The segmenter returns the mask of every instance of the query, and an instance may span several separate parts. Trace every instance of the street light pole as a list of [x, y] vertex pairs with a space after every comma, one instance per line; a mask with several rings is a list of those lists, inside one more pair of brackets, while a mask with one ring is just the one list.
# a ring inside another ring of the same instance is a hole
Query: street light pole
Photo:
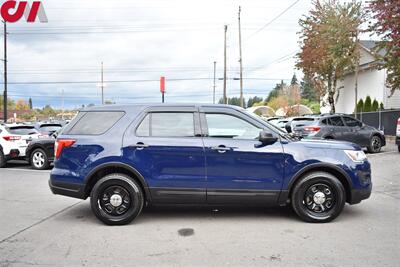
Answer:
[[226, 86], [227, 88], [227, 57], [226, 53], [227, 53], [226, 41], [227, 27], [229, 26], [225, 25], [224, 28], [224, 76], [223, 93], [223, 102], [224, 104], [228, 104], [227, 97]]

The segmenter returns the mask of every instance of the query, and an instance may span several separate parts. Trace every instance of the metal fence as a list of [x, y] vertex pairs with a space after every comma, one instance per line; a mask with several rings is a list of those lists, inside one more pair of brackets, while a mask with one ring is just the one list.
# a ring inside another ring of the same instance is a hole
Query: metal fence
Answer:
[[356, 118], [360, 120], [366, 124], [372, 126], [376, 128], [384, 131], [385, 135], [396, 135], [396, 131], [397, 121], [399, 117], [400, 119], [400, 109], [396, 109], [394, 110], [385, 110], [374, 112], [367, 112], [352, 114], [348, 114], [351, 116], [356, 116]]

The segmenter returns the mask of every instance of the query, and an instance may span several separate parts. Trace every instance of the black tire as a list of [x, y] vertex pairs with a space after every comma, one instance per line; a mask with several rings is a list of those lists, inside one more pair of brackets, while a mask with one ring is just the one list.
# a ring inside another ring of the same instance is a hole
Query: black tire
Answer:
[[[140, 185], [130, 177], [124, 174], [116, 173], [105, 176], [98, 181], [93, 188], [90, 195], [91, 208], [96, 217], [107, 225], [121, 225], [128, 224], [140, 214], [144, 204], [144, 197]], [[111, 205], [113, 196], [117, 196], [117, 203]], [[118, 201], [122, 202], [118, 205]]]
[[5, 157], [3, 152], [1, 148], [0, 150], [0, 168], [1, 168], [5, 167], [6, 163]]
[[369, 153], [379, 153], [381, 151], [382, 145], [382, 140], [379, 136], [375, 135], [373, 136], [372, 136], [370, 140], [370, 144], [367, 148]]
[[30, 163], [32, 168], [38, 170], [44, 170], [49, 168], [50, 164], [50, 163], [46, 154], [44, 150], [40, 148], [36, 148], [30, 155]]
[[400, 153], [400, 145], [398, 145], [398, 150]]
[[[315, 223], [323, 223], [331, 221], [337, 217], [343, 210], [346, 200], [345, 190], [341, 182], [334, 176], [328, 173], [319, 171], [310, 173], [301, 178], [296, 184], [291, 195], [291, 202], [294, 210], [303, 221]], [[322, 192], [325, 197], [322, 198], [320, 194]], [[324, 199], [326, 200], [322, 203], [318, 203]], [[310, 193], [313, 193], [312, 197], [310, 197]]]

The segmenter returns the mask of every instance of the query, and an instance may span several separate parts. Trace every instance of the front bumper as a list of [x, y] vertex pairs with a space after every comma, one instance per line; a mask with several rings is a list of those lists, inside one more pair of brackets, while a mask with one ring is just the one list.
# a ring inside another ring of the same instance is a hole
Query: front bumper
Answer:
[[370, 197], [372, 190], [372, 185], [370, 182], [370, 184], [367, 188], [357, 189], [352, 189], [351, 192], [351, 198], [349, 202], [349, 204], [356, 204], [361, 202], [361, 201], [366, 199]]

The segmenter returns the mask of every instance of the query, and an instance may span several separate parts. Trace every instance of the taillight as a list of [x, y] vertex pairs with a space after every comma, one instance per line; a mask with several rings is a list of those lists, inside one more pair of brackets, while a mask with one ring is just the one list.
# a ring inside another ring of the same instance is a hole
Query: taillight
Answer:
[[399, 135], [400, 133], [400, 117], [397, 122], [397, 130], [396, 130]]
[[320, 131], [321, 127], [317, 126], [308, 126], [304, 127], [304, 129], [305, 131], [315, 133]]
[[72, 146], [76, 141], [71, 139], [59, 139], [57, 140], [56, 140], [54, 149], [55, 153], [55, 157], [57, 160], [60, 156], [64, 148]]
[[21, 136], [3, 136], [3, 140], [4, 139], [7, 141], [13, 141], [20, 140], [21, 138]]

